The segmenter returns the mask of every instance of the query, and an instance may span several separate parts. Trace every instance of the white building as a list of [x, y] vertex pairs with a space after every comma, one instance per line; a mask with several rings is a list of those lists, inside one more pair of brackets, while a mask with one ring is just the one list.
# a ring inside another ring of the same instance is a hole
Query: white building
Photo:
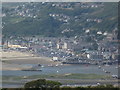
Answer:
[[68, 48], [67, 45], [68, 47], [67, 43], [64, 43], [62, 47], [62, 49], [67, 49]]

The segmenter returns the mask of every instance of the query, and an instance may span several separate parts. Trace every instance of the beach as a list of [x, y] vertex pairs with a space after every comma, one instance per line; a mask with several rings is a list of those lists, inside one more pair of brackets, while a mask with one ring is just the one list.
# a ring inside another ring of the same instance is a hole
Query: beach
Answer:
[[2, 70], [19, 70], [32, 68], [30, 66], [22, 65], [23, 64], [34, 64], [49, 65], [50, 64], [55, 65], [59, 63], [60, 62], [56, 62], [52, 61], [52, 58], [44, 57], [40, 57], [35, 55], [31, 53], [22, 52], [16, 51], [4, 51], [0, 52], [2, 53]]

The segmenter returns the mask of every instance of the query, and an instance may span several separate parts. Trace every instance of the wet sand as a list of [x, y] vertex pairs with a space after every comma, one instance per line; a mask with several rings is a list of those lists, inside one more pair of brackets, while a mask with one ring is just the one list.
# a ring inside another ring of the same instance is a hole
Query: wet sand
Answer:
[[3, 50], [2, 55], [2, 63], [3, 61], [2, 66], [2, 70], [20, 70], [24, 68], [24, 69], [29, 68], [31, 67], [26, 66], [22, 66], [22, 64], [38, 64], [49, 65], [50, 64], [55, 65], [59, 63], [60, 62], [56, 62], [52, 61], [52, 58], [44, 57], [39, 57], [33, 54], [29, 53], [14, 51], [10, 51], [4, 52]]
[[26, 66], [15, 64], [2, 63], [2, 70], [16, 70], [29, 69], [33, 67], [27, 66]]

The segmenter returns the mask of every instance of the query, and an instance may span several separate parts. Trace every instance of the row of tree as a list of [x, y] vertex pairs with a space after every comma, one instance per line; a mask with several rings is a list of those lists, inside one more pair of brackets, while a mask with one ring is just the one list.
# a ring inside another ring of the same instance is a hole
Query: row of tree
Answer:
[[102, 85], [94, 86], [80, 87], [72, 87], [68, 86], [70, 87], [67, 86], [61, 87], [62, 84], [60, 82], [47, 80], [43, 79], [40, 79], [32, 81], [26, 83], [24, 86], [24, 88], [4, 88], [0, 90], [27, 90], [31, 89], [38, 90], [120, 90], [120, 88], [116, 87], [115, 87], [112, 85]]

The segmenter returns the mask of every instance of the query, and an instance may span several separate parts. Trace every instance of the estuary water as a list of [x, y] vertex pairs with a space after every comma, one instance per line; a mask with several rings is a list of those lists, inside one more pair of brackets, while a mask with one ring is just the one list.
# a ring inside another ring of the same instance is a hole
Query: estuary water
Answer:
[[74, 73], [89, 74], [97, 74], [102, 75], [106, 75], [109, 73], [105, 73], [105, 71], [111, 72], [109, 74], [114, 75], [112, 74], [117, 75], [118, 75], [118, 69], [117, 67], [119, 66], [115, 65], [105, 66], [101, 66], [100, 70], [98, 66], [99, 65], [59, 65], [61, 66], [56, 66], [52, 67], [48, 66], [41, 67], [37, 67], [43, 71], [2, 71], [2, 75], [5, 76], [13, 75], [14, 76], [29, 76], [34, 75], [49, 74], [59, 74]]
[[[4, 76], [8, 76], [6, 77], [13, 76], [18, 76], [22, 77], [27, 76], [38, 75], [42, 75], [46, 74], [44, 75], [48, 74], [46, 75], [53, 74], [61, 74], [76, 73], [87, 74], [91, 74], [106, 75], [111, 75], [109, 76], [114, 75], [118, 75], [118, 65], [105, 66], [101, 66], [101, 67], [100, 69], [98, 65], [61, 65], [59, 66], [52, 66], [54, 67], [47, 66], [39, 67], [37, 68], [43, 70], [41, 71], [2, 71], [1, 75]], [[4, 83], [3, 82], [2, 87], [7, 88], [23, 87], [23, 86], [25, 82], [24, 80], [20, 80], [19, 84], [14, 83], [10, 83], [8, 82], [9, 80], [7, 81], [8, 83]], [[91, 82], [93, 83], [89, 83], [92, 85], [96, 84], [96, 82]], [[107, 71], [111, 73], [107, 73], [104, 71]], [[14, 82], [14, 80], [10, 80], [12, 82]], [[84, 83], [84, 85], [87, 85], [87, 83]], [[38, 64], [34, 65], [36, 64], [32, 65], [34, 64], [31, 65], [35, 66]], [[117, 82], [113, 83], [116, 84], [116, 83]], [[4, 79], [3, 80], [4, 82]]]

